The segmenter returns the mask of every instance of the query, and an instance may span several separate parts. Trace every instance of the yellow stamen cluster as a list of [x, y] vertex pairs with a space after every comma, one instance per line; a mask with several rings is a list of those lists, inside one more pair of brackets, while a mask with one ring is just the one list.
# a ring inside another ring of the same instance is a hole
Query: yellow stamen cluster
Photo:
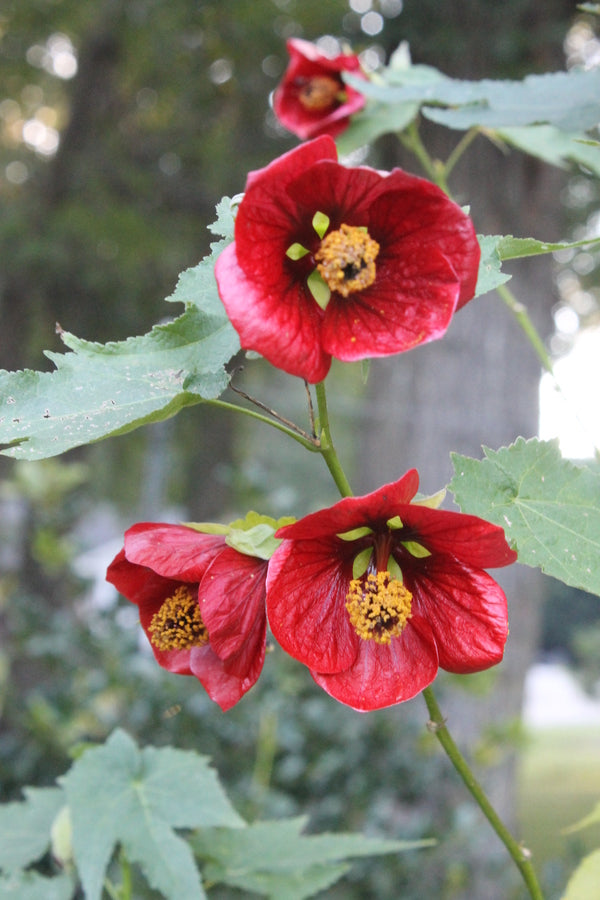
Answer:
[[411, 615], [412, 593], [399, 581], [391, 577], [389, 571], [379, 571], [351, 581], [345, 604], [351, 623], [359, 637], [365, 640], [373, 639], [377, 643], [389, 645], [392, 638], [401, 633]]
[[196, 592], [186, 585], [180, 585], [172, 596], [168, 597], [153, 616], [148, 630], [151, 636], [151, 642], [159, 650], [164, 651], [180, 649], [188, 649], [195, 646], [201, 646], [209, 642], [208, 633], [201, 616]]
[[317, 269], [330, 289], [346, 297], [353, 292], [362, 290], [374, 283], [376, 276], [375, 260], [379, 252], [380, 245], [372, 239], [364, 228], [342, 224], [339, 230], [330, 232], [321, 242], [320, 248], [315, 255]]
[[306, 110], [312, 112], [318, 112], [326, 109], [332, 106], [339, 98], [341, 90], [340, 83], [336, 80], [328, 76], [315, 76], [307, 81], [302, 87], [298, 94], [299, 101]]

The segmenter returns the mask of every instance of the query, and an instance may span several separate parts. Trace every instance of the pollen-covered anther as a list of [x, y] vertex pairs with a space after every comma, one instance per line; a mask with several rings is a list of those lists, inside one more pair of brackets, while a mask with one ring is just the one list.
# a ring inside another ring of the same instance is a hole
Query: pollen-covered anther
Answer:
[[391, 577], [389, 571], [378, 571], [376, 574], [372, 572], [358, 579], [351, 580], [345, 606], [351, 623], [359, 637], [365, 640], [373, 639], [377, 643], [389, 645], [392, 638], [400, 634], [411, 616], [412, 594], [400, 581]]
[[159, 650], [163, 651], [183, 649], [205, 645], [209, 641], [208, 633], [201, 616], [196, 592], [186, 585], [180, 585], [173, 594], [164, 601], [159, 609], [153, 616], [148, 630], [152, 644]]
[[381, 246], [367, 234], [366, 228], [342, 224], [339, 230], [330, 232], [321, 242], [320, 247], [315, 256], [318, 271], [331, 290], [337, 292], [346, 297], [351, 293], [365, 289], [375, 282], [376, 274], [375, 260]]
[[303, 84], [298, 93], [298, 98], [305, 110], [312, 112], [319, 112], [327, 109], [337, 102], [341, 102], [344, 98], [343, 90], [339, 81], [326, 75], [317, 75], [309, 79]]

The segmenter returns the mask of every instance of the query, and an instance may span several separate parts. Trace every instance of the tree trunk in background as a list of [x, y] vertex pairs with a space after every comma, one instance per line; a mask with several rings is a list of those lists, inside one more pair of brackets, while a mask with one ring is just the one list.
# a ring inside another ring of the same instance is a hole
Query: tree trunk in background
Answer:
[[[537, 433], [540, 365], [528, 341], [502, 300], [495, 293], [473, 300], [455, 318], [443, 340], [372, 365], [364, 415], [368, 439], [362, 443], [360, 473], [356, 480], [359, 491], [369, 491], [415, 467], [420, 471], [422, 493], [433, 493], [448, 483], [452, 473], [450, 451], [481, 458], [481, 444], [496, 448], [512, 442], [519, 434], [529, 438]], [[477, 232], [489, 234], [515, 234], [553, 241], [561, 238], [558, 200], [564, 174], [514, 152], [506, 154], [479, 137], [453, 173], [452, 189], [457, 203], [470, 205]], [[536, 655], [544, 577], [536, 571], [517, 566], [492, 573], [507, 591], [509, 606], [510, 633], [504, 662], [497, 670], [493, 690], [480, 697], [459, 689], [446, 692], [441, 706], [458, 745], [472, 752], [486, 729], [507, 730], [521, 715], [524, 674]], [[551, 308], [556, 301], [550, 257], [515, 264], [509, 288], [525, 305], [542, 337], [551, 333]], [[459, 3], [438, 8], [436, 14], [463, 25], [463, 57], [468, 71], [447, 73], [468, 78], [498, 74], [481, 65], [482, 35], [488, 33], [488, 3]], [[472, 879], [464, 895], [465, 900], [504, 900], [507, 886], [490, 874], [489, 862], [502, 865], [506, 853], [491, 830], [482, 826], [471, 859]], [[479, 773], [491, 799], [503, 818], [514, 828], [516, 751], [509, 743], [500, 749], [500, 761]], [[445, 159], [461, 134], [426, 128], [425, 142], [432, 155]], [[383, 166], [400, 165], [418, 172], [413, 160], [386, 157]], [[536, 44], [533, 32], [529, 44], [538, 62], [549, 50]], [[453, 803], [465, 802], [460, 790], [451, 798]], [[564, 66], [555, 49], [554, 68]], [[432, 58], [431, 62], [443, 69], [443, 62]]]

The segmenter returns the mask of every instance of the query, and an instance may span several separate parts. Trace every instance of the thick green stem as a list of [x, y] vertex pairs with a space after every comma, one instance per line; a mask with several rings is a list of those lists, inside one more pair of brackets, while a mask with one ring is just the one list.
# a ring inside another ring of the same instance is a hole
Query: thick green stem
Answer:
[[353, 492], [341, 465], [332, 440], [330, 428], [325, 386], [326, 382], [322, 381], [315, 386], [318, 408], [320, 435], [320, 445], [318, 449], [324, 459], [340, 493], [343, 497], [352, 496]]
[[499, 817], [457, 746], [449, 732], [432, 689], [428, 687], [423, 692], [430, 718], [429, 728], [434, 733], [462, 780], [510, 855], [519, 870], [533, 900], [544, 900], [542, 892], [527, 849], [517, 842]]

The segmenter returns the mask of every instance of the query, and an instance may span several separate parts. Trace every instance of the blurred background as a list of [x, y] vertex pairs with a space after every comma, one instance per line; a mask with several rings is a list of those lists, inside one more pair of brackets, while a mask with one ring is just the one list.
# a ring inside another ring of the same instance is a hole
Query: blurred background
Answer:
[[[426, 707], [420, 698], [394, 709], [362, 716], [335, 703], [315, 687], [306, 669], [274, 651], [257, 686], [230, 712], [222, 715], [195, 680], [173, 676], [158, 668], [141, 638], [135, 610], [102, 581], [126, 527], [139, 520], [231, 520], [251, 508], [275, 516], [300, 514], [338, 499], [324, 464], [276, 432], [198, 405], [175, 419], [44, 462], [23, 464], [0, 458], [0, 795], [14, 800], [24, 784], [48, 785], [68, 767], [70, 748], [84, 740], [102, 740], [118, 724], [143, 743], [172, 744], [210, 754], [241, 814], [252, 818], [308, 813], [312, 830], [353, 830], [399, 838], [438, 837], [437, 849], [359, 864], [327, 897], [484, 900], [522, 896], [506, 856], [425, 729]], [[42, 350], [61, 350], [54, 323], [81, 337], [103, 342], [143, 333], [172, 312], [164, 304], [182, 270], [199, 262], [214, 237], [206, 231], [220, 197], [242, 191], [247, 174], [296, 144], [273, 118], [268, 99], [286, 67], [285, 39], [302, 36], [335, 53], [347, 42], [371, 70], [384, 63], [400, 41], [408, 41], [413, 59], [460, 78], [520, 78], [529, 73], [600, 64], [598, 22], [565, 0], [328, 0], [95, 0], [4, 0], [0, 19], [0, 366], [52, 369]], [[480, 457], [482, 443], [495, 448], [524, 436], [559, 434], [565, 455], [591, 458], [597, 413], [600, 253], [574, 252], [515, 264], [512, 284], [559, 363], [572, 396], [587, 397], [578, 419], [592, 418], [582, 436], [570, 410], [541, 376], [538, 362], [509, 311], [491, 294], [462, 309], [444, 341], [372, 365], [366, 386], [359, 366], [333, 366], [329, 395], [334, 436], [356, 492], [367, 492], [417, 466], [423, 492], [435, 492], [451, 478], [450, 449]], [[498, 808], [533, 852], [550, 898], [558, 896], [582, 852], [600, 841], [598, 829], [564, 837], [560, 830], [591, 810], [600, 792], [600, 629], [596, 599], [517, 565], [500, 576], [509, 596], [511, 631], [505, 662], [494, 671], [459, 679], [441, 674], [437, 687], [454, 736], [471, 755]], [[583, 172], [554, 169], [479, 137], [452, 173], [454, 198], [470, 205], [477, 231], [563, 241], [598, 235], [600, 183]], [[255, 360], [236, 379], [237, 384], [301, 425], [306, 422], [304, 386]], [[420, 175], [419, 165], [385, 136], [362, 159], [382, 169], [398, 164]], [[462, 136], [425, 122], [423, 136], [432, 154], [444, 159]]]

